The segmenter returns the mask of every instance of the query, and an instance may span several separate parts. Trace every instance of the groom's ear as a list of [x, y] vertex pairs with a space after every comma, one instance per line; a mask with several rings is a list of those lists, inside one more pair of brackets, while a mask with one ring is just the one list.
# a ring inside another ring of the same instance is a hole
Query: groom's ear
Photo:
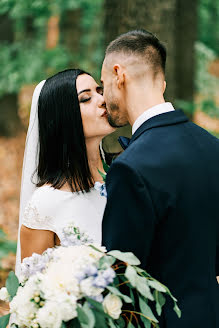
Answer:
[[163, 84], [163, 93], [164, 93], [166, 89], [166, 84], [167, 86], [166, 81], [164, 81]]
[[116, 82], [117, 85], [120, 90], [123, 86], [125, 81], [124, 69], [118, 64], [115, 64], [113, 68], [114, 74], [115, 74]]

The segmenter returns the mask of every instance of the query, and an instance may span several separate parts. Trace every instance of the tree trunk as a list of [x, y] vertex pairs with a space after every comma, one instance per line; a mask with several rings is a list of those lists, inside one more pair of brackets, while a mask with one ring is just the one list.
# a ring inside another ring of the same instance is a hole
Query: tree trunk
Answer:
[[70, 52], [72, 55], [72, 60], [70, 64], [71, 67], [75, 67], [79, 66], [81, 56], [80, 55], [80, 41], [82, 34], [81, 25], [80, 27], [81, 12], [81, 8], [76, 9], [67, 11], [61, 19], [60, 30], [61, 30], [62, 42]]
[[[0, 99], [0, 135], [3, 136], [10, 136], [14, 135], [20, 130], [21, 126], [21, 124], [18, 116], [17, 105], [17, 96], [14, 94], [6, 94], [8, 95], [3, 95]], [[12, 22], [8, 16], [7, 15], [4, 15], [0, 16], [0, 42], [5, 42], [12, 43], [14, 39], [13, 27]]]
[[[164, 43], [167, 48], [167, 61], [166, 72], [167, 88], [165, 94], [166, 100], [173, 102], [179, 99], [189, 101], [193, 101], [194, 85], [194, 42], [196, 38], [196, 0], [192, 1], [184, 0], [157, 0], [151, 1], [147, 0], [138, 0], [134, 1], [130, 0], [105, 0], [105, 4], [104, 8], [105, 12], [105, 46], [118, 35], [129, 30], [142, 28], [154, 33]], [[118, 134], [129, 135], [131, 130], [126, 127], [118, 130], [115, 134], [105, 138], [104, 143], [105, 149], [109, 150], [113, 152], [118, 148], [116, 139]]]
[[48, 21], [48, 25], [46, 45], [47, 50], [48, 49], [52, 49], [56, 47], [58, 43], [59, 39], [59, 33], [60, 35], [59, 26], [59, 19], [60, 19], [58, 15], [54, 16], [51, 16]]
[[0, 99], [0, 135], [2, 136], [11, 137], [9, 136], [14, 136], [18, 133], [17, 132], [21, 130], [21, 122], [18, 116], [17, 103], [17, 95], [13, 94], [8, 94], [10, 95], [5, 95], [1, 98]]
[[176, 87], [175, 94], [173, 94], [173, 99], [182, 99], [193, 103], [193, 99], [195, 90], [194, 76], [195, 78], [195, 52], [194, 45], [197, 38], [197, 17], [196, 13], [197, 9], [197, 0], [190, 1], [186, 0], [178, 0], [176, 7], [176, 23], [175, 46], [175, 54], [176, 52], [175, 61], [175, 81]]
[[3, 41], [12, 42], [14, 39], [13, 27], [12, 22], [8, 16], [6, 15], [0, 15], [0, 39], [1, 43]]

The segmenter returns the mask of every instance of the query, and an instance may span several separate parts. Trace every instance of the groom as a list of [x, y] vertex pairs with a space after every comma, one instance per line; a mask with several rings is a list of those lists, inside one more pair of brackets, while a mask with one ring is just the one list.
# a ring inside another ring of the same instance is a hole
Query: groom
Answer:
[[103, 244], [110, 250], [132, 251], [140, 260], [142, 266], [153, 276], [169, 287], [173, 294], [177, 299], [183, 315], [180, 320], [172, 309], [173, 304], [167, 300], [160, 322], [160, 328], [219, 328], [219, 288], [216, 278], [219, 273], [219, 141], [206, 131], [189, 121], [182, 111], [174, 109], [171, 103], [165, 101], [163, 95], [166, 86], [165, 75], [166, 49], [153, 34], [143, 30], [135, 30], [122, 35], [110, 43], [107, 48], [102, 70], [102, 81], [104, 85], [104, 95], [108, 112], [108, 120], [112, 126], [119, 127], [130, 123], [132, 127], [132, 137], [130, 141], [121, 137], [120, 142], [126, 150], [113, 162], [108, 174], [106, 184], [108, 199], [103, 221]]

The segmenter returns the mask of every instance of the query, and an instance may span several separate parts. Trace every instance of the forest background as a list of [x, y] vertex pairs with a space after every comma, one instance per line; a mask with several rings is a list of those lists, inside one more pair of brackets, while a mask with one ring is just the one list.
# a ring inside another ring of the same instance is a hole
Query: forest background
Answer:
[[[20, 183], [25, 139], [33, 90], [38, 82], [64, 69], [79, 67], [91, 73], [99, 83], [100, 71], [106, 45], [119, 34], [135, 28], [144, 28], [156, 34], [161, 41], [166, 45], [168, 53], [166, 74], [167, 88], [165, 95], [166, 100], [173, 102], [175, 106], [182, 109], [193, 121], [219, 137], [219, 0], [81, 0], [0, 0], [0, 286], [2, 286], [9, 271], [14, 268], [18, 220]], [[114, 152], [120, 150], [117, 140], [118, 135], [130, 135], [130, 127], [121, 129], [104, 140], [104, 146], [107, 151]], [[8, 311], [4, 304], [0, 304], [0, 314]]]

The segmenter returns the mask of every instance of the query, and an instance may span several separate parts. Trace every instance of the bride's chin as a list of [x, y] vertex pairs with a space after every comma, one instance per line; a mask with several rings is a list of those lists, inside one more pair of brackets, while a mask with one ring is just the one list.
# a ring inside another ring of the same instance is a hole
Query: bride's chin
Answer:
[[104, 136], [106, 136], [114, 132], [115, 130], [116, 132], [116, 128], [112, 127], [108, 122], [108, 125], [106, 129], [106, 135]]

